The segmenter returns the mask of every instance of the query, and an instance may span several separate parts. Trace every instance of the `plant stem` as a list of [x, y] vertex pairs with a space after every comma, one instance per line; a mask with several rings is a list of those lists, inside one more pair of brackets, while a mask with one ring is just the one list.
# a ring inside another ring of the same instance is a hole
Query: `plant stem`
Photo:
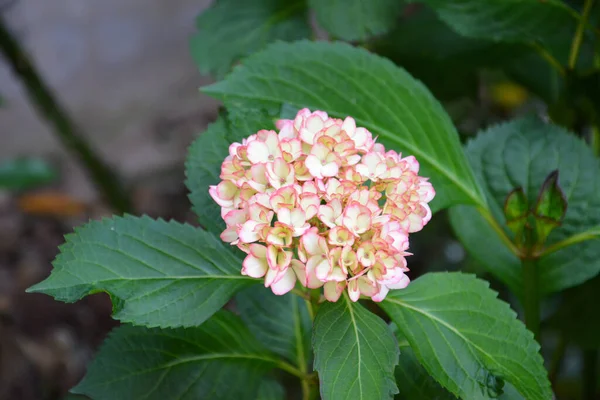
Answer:
[[591, 9], [595, 0], [585, 0], [581, 17], [575, 34], [572, 43], [568, 62], [568, 66], [571, 70], [575, 69], [583, 37]]
[[130, 212], [132, 208], [130, 200], [120, 183], [109, 167], [99, 157], [92, 149], [75, 127], [75, 125], [66, 112], [59, 104], [52, 94], [50, 90], [40, 76], [29, 57], [21, 47], [18, 41], [11, 33], [0, 16], [0, 50], [16, 74], [22, 82], [29, 98], [42, 116], [53, 126], [55, 134], [62, 141], [63, 145], [76, 154], [84, 165], [95, 184], [108, 202], [118, 213]]
[[597, 380], [598, 370], [598, 358], [599, 352], [596, 348], [592, 350], [583, 350], [583, 394], [582, 399], [587, 400], [592, 400], [596, 399]]
[[540, 328], [540, 321], [541, 299], [539, 291], [538, 273], [536, 260], [532, 258], [524, 258], [522, 261], [523, 274], [524, 292], [524, 300], [525, 322], [526, 326], [534, 335], [535, 339], [539, 342]]
[[567, 341], [564, 335], [561, 334], [551, 359], [549, 369], [549, 379], [553, 386], [560, 372], [562, 365], [562, 361], [566, 352], [568, 342]]
[[592, 132], [591, 133], [591, 146], [594, 153], [597, 157], [600, 156], [600, 127], [594, 124], [593, 124], [591, 128]]
[[567, 238], [561, 241], [557, 242], [538, 252], [533, 255], [536, 257], [543, 257], [562, 249], [569, 246], [585, 241], [594, 239], [598, 239], [600, 236], [600, 228], [592, 228], [590, 230], [578, 233]]

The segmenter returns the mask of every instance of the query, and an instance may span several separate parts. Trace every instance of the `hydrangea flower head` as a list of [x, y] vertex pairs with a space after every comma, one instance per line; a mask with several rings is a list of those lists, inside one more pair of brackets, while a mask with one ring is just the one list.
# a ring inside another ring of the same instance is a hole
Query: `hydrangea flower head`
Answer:
[[278, 131], [262, 130], [239, 143], [233, 143], [221, 167], [220, 184], [210, 187], [209, 193], [221, 208], [221, 214], [227, 226], [220, 236], [222, 240], [238, 247], [247, 254], [242, 264], [242, 274], [256, 278], [264, 278], [264, 285], [280, 296], [293, 289], [297, 282], [310, 289], [323, 288], [325, 299], [335, 302], [346, 289], [351, 300], [357, 301], [361, 295], [381, 302], [391, 289], [401, 289], [409, 284], [407, 263], [409, 234], [421, 230], [432, 216], [428, 204], [436, 194], [429, 180], [418, 175], [419, 164], [413, 156], [404, 157], [392, 150], [386, 151], [366, 128], [357, 127], [354, 118], [331, 119], [326, 112], [301, 109], [293, 120], [279, 120], [276, 125]]

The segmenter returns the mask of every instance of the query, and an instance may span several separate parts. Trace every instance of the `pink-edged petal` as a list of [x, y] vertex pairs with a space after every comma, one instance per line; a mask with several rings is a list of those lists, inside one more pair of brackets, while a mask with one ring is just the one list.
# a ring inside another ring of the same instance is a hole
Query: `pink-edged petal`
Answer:
[[296, 280], [296, 276], [294, 272], [291, 268], [288, 268], [281, 278], [270, 286], [274, 294], [279, 295], [283, 295], [287, 293], [293, 289], [295, 285]]
[[325, 283], [324, 288], [324, 295], [327, 300], [331, 302], [336, 302], [341, 295], [346, 285], [346, 282], [336, 282], [333, 281]]
[[389, 291], [389, 288], [383, 285], [381, 285], [379, 289], [379, 292], [371, 297], [371, 299], [375, 302], [380, 302], [384, 300], [387, 295]]

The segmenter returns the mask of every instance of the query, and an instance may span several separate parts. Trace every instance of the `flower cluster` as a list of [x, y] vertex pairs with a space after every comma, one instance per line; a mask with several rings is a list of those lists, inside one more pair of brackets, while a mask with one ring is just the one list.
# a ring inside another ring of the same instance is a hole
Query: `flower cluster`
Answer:
[[362, 295], [381, 302], [390, 290], [407, 287], [410, 279], [405, 275], [409, 233], [419, 231], [432, 218], [428, 204], [436, 193], [426, 178], [418, 176], [419, 164], [413, 156], [403, 157], [394, 151], [386, 151], [365, 128], [357, 127], [352, 117], [343, 120], [331, 118], [325, 112], [302, 109], [293, 120], [278, 120], [277, 131], [262, 130], [239, 143], [233, 143], [221, 168], [221, 182], [209, 189], [210, 195], [222, 208], [222, 216], [227, 226], [221, 235], [222, 240], [237, 246], [247, 254], [242, 266], [242, 274], [257, 278], [264, 278], [265, 286], [280, 295], [292, 290], [297, 281], [311, 289], [323, 287], [325, 298], [335, 302], [346, 288], [352, 301], [356, 301]]

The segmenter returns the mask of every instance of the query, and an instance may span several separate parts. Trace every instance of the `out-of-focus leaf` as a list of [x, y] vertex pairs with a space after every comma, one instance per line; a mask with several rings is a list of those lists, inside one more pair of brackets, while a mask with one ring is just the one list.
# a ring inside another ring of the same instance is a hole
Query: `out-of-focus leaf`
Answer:
[[81, 201], [74, 198], [67, 194], [50, 191], [45, 192], [25, 194], [19, 197], [18, 202], [18, 206], [24, 213], [38, 215], [43, 215], [60, 217], [64, 217], [82, 215], [86, 209], [86, 204]]
[[48, 163], [38, 158], [19, 158], [17, 159], [0, 162], [0, 189], [17, 190], [24, 190], [50, 183], [57, 179], [58, 175], [56, 170]]
[[214, 75], [218, 79], [222, 79], [235, 63], [244, 57], [263, 48], [269, 43], [279, 40], [286, 41], [292, 41], [310, 37], [311, 31], [308, 21], [308, 8], [305, 0], [217, 0], [211, 7], [200, 15], [197, 20], [198, 33], [191, 40], [191, 53], [201, 72]]
[[555, 32], [557, 26], [576, 26], [578, 20], [575, 12], [560, 0], [535, 1], [531, 0], [490, 0], [486, 1], [476, 0], [419, 0], [435, 10], [442, 19], [456, 31], [465, 36], [479, 38], [487, 38], [498, 41], [524, 42], [542, 40]]
[[319, 24], [335, 38], [350, 41], [365, 40], [372, 36], [380, 35], [388, 31], [396, 24], [401, 10], [404, 5], [401, 0], [346, 0], [342, 1], [336, 0], [309, 0], [309, 3], [314, 11]]

